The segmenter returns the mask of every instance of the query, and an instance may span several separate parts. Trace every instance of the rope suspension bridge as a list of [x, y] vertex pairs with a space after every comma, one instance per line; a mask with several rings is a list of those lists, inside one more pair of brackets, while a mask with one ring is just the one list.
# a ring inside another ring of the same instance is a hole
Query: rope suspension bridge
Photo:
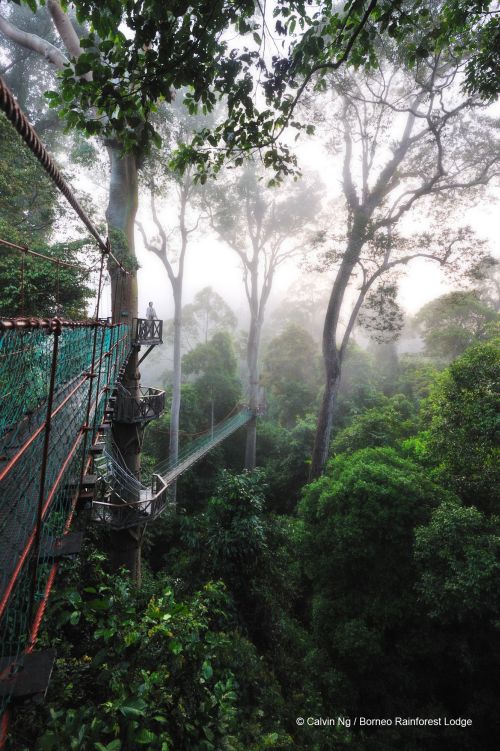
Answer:
[[[156, 519], [172, 503], [169, 491], [177, 479], [212, 449], [256, 416], [246, 407], [237, 408], [235, 413], [181, 449], [175, 462], [167, 461], [155, 466], [149, 486], [127, 468], [114, 439], [116, 427], [133, 424], [138, 431], [165, 412], [165, 391], [149, 387], [131, 390], [122, 382], [130, 360], [140, 363], [154, 347], [162, 343], [162, 321], [137, 319], [130, 322], [100, 317], [105, 276], [112, 271], [115, 275], [113, 311], [120, 310], [119, 283], [129, 274], [85, 212], [0, 77], [0, 107], [67, 200], [97, 244], [101, 260], [93, 267], [86, 267], [30, 250], [27, 246], [0, 238], [0, 245], [21, 258], [19, 309], [24, 315], [0, 319], [0, 707], [1, 724], [0, 748], [5, 741], [9, 707], [12, 700], [45, 693], [55, 657], [54, 650], [35, 651], [37, 636], [60, 560], [78, 553], [83, 532], [71, 532], [72, 522], [81, 509], [89, 509], [88, 517], [114, 531], [140, 527]], [[62, 318], [58, 298], [60, 267], [97, 275], [95, 316], [79, 322]], [[23, 286], [25, 259], [56, 266], [57, 292], [53, 310], [44, 317], [25, 317], [24, 312], [25, 291]], [[139, 360], [138, 353], [142, 346], [146, 348]]]

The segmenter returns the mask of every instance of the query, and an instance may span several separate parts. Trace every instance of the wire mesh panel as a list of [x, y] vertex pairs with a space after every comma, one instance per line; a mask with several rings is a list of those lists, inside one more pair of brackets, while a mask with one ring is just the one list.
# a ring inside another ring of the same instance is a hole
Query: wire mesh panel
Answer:
[[136, 397], [122, 394], [118, 397], [116, 407], [114, 418], [117, 422], [134, 423], [142, 423], [157, 419], [164, 413], [165, 407], [165, 391], [150, 387], [140, 387], [140, 396]]
[[[67, 529], [73, 512], [84, 467], [85, 454], [101, 424], [108, 394], [130, 351], [130, 339], [128, 325], [94, 324], [64, 327], [57, 331], [50, 327], [19, 330], [7, 327], [1, 332], [0, 353], [2, 393], [0, 452], [0, 664], [4, 673], [11, 666], [19, 667], [21, 655], [30, 642], [30, 629], [37, 609], [43, 600], [52, 562], [48, 552]], [[24, 367], [35, 382], [30, 390], [30, 379], [23, 374]], [[5, 703], [9, 698], [0, 694], [0, 702]]]

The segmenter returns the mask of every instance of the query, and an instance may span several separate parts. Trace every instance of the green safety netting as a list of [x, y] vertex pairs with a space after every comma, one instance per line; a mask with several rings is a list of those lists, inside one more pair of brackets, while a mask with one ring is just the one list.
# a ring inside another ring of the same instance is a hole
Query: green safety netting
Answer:
[[[124, 325], [65, 327], [60, 332], [46, 474], [43, 492], [43, 519], [38, 550], [32, 540], [37, 520], [47, 404], [55, 334], [41, 329], [6, 329], [0, 335], [0, 490], [0, 605], [4, 599], [3, 614], [0, 606], [0, 669], [18, 659], [27, 646], [33, 617], [43, 597], [52, 562], [46, 555], [55, 539], [62, 535], [77, 492], [84, 460], [85, 434], [82, 430], [88, 415], [90, 430], [86, 438], [88, 448], [102, 420], [109, 385], [116, 381], [130, 351], [129, 327]], [[0, 697], [0, 714], [9, 697]]]

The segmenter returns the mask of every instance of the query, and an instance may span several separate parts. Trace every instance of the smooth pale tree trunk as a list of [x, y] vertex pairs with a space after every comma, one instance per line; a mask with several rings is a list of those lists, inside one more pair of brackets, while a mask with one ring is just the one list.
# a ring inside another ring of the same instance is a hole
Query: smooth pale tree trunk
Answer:
[[[106, 216], [111, 237], [114, 231], [118, 231], [127, 245], [128, 256], [135, 259], [134, 223], [138, 205], [138, 170], [136, 157], [131, 154], [121, 155], [119, 144], [108, 144], [108, 151], [110, 159], [110, 182], [109, 199]], [[143, 527], [136, 527], [111, 532], [111, 562], [115, 570], [123, 566], [130, 571], [131, 576], [139, 585], [141, 578], [141, 543]], [[136, 270], [127, 276], [116, 272], [112, 274], [113, 321], [131, 324], [133, 319], [138, 313], [138, 296]], [[127, 468], [136, 477], [140, 477], [140, 434], [135, 424], [113, 423], [114, 439]], [[138, 370], [138, 352], [134, 349], [129, 359], [122, 383], [132, 396], [140, 397], [140, 374]]]
[[[173, 354], [173, 371], [172, 392], [169, 449], [169, 458], [172, 463], [177, 462], [179, 451], [179, 429], [181, 398], [181, 378], [182, 376], [181, 367], [182, 303], [182, 278], [178, 279], [173, 287], [174, 299], [174, 331]], [[173, 501], [175, 502], [176, 496], [176, 482], [172, 487], [171, 492]]]
[[[138, 226], [147, 249], [156, 254], [163, 264], [169, 279], [174, 300], [174, 311], [173, 328], [174, 332], [173, 351], [173, 372], [169, 440], [169, 459], [172, 464], [177, 461], [179, 453], [179, 427], [181, 400], [182, 361], [182, 300], [184, 269], [185, 258], [188, 246], [188, 235], [194, 230], [189, 230], [186, 226], [186, 213], [191, 187], [189, 175], [187, 175], [180, 189], [180, 203], [179, 226], [181, 238], [181, 247], [179, 257], [177, 275], [169, 258], [168, 238], [156, 210], [154, 191], [151, 192], [151, 205], [153, 220], [158, 229], [162, 247], [157, 247], [148, 241], [145, 231], [139, 222]], [[176, 486], [174, 482], [170, 487], [171, 498], [175, 502], [176, 497]]]
[[245, 468], [248, 470], [254, 470], [256, 463], [256, 436], [257, 428], [255, 415], [258, 407], [259, 391], [259, 359], [260, 343], [261, 325], [258, 319], [257, 315], [252, 314], [249, 334], [247, 346], [247, 364], [249, 376], [249, 407], [253, 411], [254, 416], [247, 425], [246, 434], [245, 459]]

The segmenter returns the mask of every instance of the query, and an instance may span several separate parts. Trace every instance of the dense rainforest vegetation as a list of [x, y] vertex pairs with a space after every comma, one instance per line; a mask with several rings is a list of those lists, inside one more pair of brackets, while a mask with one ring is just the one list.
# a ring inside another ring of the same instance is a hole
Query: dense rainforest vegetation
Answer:
[[[500, 536], [497, 419], [500, 333], [498, 259], [471, 208], [495, 205], [500, 155], [498, 132], [498, 5], [479, 2], [351, 2], [342, 10], [329, 3], [266, 3], [42, 2], [0, 2], [0, 71], [42, 136], [78, 184], [79, 197], [100, 222], [92, 192], [107, 203], [106, 218], [113, 249], [135, 273], [139, 248], [148, 261], [147, 297], [133, 280], [124, 295], [131, 318], [161, 285], [157, 309], [165, 310], [164, 341], [140, 366], [142, 382], [166, 390], [168, 409], [142, 432], [127, 468], [146, 483], [158, 466], [246, 405], [258, 415], [179, 478], [163, 516], [140, 532], [141, 575], [115, 563], [113, 534], [92, 522], [91, 511], [80, 513], [75, 524], [86, 532], [82, 554], [61, 567], [37, 644], [58, 649], [46, 702], [15, 705], [6, 746], [14, 751], [72, 749], [86, 751], [258, 751], [269, 749], [380, 751], [494, 750], [498, 746], [500, 675]], [[65, 261], [95, 263], [94, 251], [52, 186], [2, 114], [0, 121], [0, 238]], [[3, 248], [0, 269], [0, 314], [92, 316], [96, 283], [93, 275], [24, 258]], [[220, 271], [220, 289], [207, 285], [190, 261], [201, 236]], [[223, 280], [229, 263], [216, 260], [220, 248], [241, 270], [238, 310]], [[117, 281], [110, 266], [109, 314], [115, 316]], [[419, 289], [440, 274], [440, 291], [433, 297]], [[299, 146], [304, 142], [322, 150], [309, 162]], [[414, 261], [427, 266], [411, 278]], [[288, 272], [290, 286], [275, 289]], [[403, 285], [407, 271], [415, 289]]]

